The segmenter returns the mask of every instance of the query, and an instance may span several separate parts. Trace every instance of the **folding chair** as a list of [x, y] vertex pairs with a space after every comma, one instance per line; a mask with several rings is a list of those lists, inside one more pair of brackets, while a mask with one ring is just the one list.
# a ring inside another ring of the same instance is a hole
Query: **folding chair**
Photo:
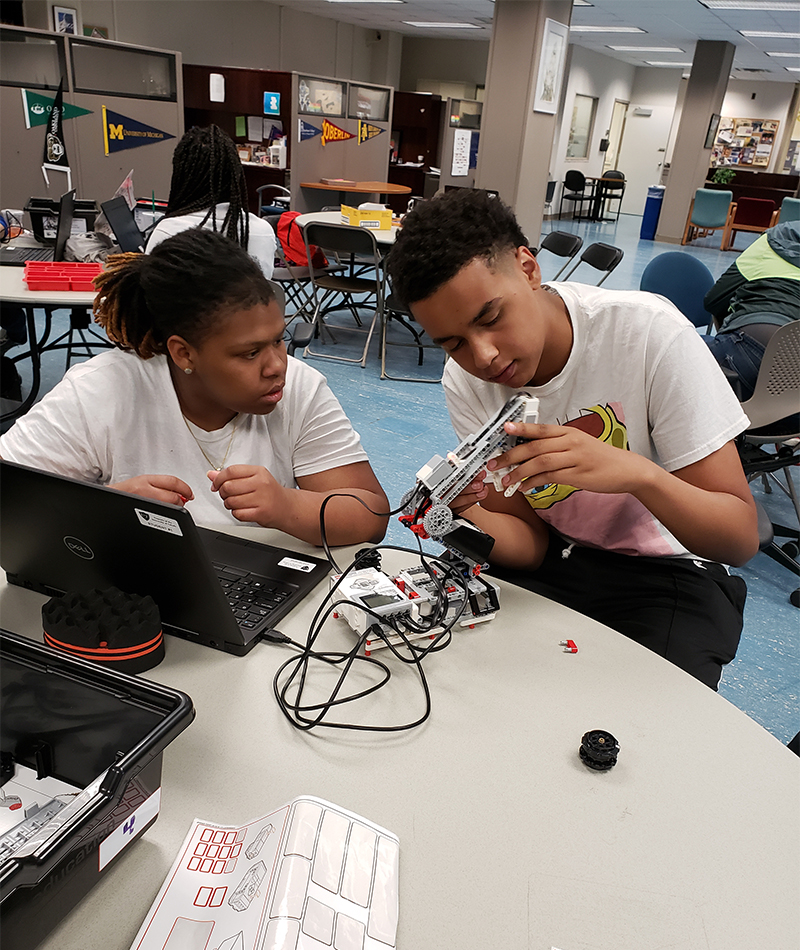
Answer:
[[264, 184], [255, 189], [258, 197], [258, 216], [262, 218], [277, 215], [289, 209], [291, 196], [290, 190], [280, 184]]
[[561, 231], [553, 231], [545, 236], [537, 252], [537, 260], [542, 250], [562, 258], [567, 258], [562, 266], [555, 276], [549, 279], [557, 280], [566, 268], [572, 261], [583, 244], [583, 240], [579, 235]]
[[[441, 355], [444, 363], [446, 357], [443, 350], [434, 344], [423, 342], [422, 329], [415, 325], [413, 316], [394, 294], [390, 292], [385, 298], [381, 334], [381, 379], [429, 383], [437, 383], [441, 381], [442, 375], [433, 378], [420, 376], [393, 375], [386, 370], [387, 358], [387, 347], [409, 348], [418, 350], [417, 366], [423, 366], [424, 353], [425, 349], [438, 350]], [[403, 328], [413, 338], [413, 342], [409, 341], [400, 342], [389, 340], [388, 335], [390, 331], [392, 322]]]
[[715, 282], [714, 276], [705, 264], [688, 252], [672, 251], [657, 255], [647, 265], [642, 273], [640, 281], [640, 290], [655, 293], [668, 298], [697, 328], [703, 328], [709, 333], [713, 317], [704, 307], [704, 298]]
[[[790, 470], [800, 464], [800, 417], [797, 410], [800, 405], [800, 320], [779, 328], [767, 342], [752, 397], [741, 404], [751, 424], [737, 442], [739, 453], [748, 482], [761, 476], [767, 492], [774, 483], [790, 497], [800, 525], [800, 505]], [[759, 526], [760, 549], [796, 575], [800, 575], [800, 564], [797, 559], [800, 548], [800, 529], [771, 522], [765, 538], [763, 524]], [[800, 606], [800, 592], [794, 591], [789, 598], [795, 606]], [[780, 547], [774, 540], [775, 535], [790, 539]], [[773, 453], [762, 449], [763, 444], [773, 444], [777, 450]], [[783, 470], [786, 486], [779, 480], [775, 474]]]
[[564, 280], [569, 280], [580, 265], [584, 263], [602, 272], [604, 276], [598, 281], [597, 286], [602, 284], [623, 258], [625, 252], [621, 249], [601, 242], [596, 242], [587, 247], [570, 271], [564, 276]]
[[[310, 283], [313, 289], [315, 302], [313, 321], [315, 338], [324, 346], [326, 335], [332, 344], [338, 343], [337, 336], [341, 333], [361, 332], [366, 334], [366, 340], [360, 357], [348, 357], [312, 350], [310, 345], [305, 348], [304, 355], [358, 363], [364, 368], [376, 321], [383, 321], [383, 279], [380, 267], [380, 256], [374, 236], [369, 230], [348, 225], [309, 223], [303, 230], [307, 250], [311, 244], [320, 247], [328, 259], [335, 258], [347, 267], [347, 272], [340, 274], [310, 270]], [[357, 327], [332, 326], [327, 320], [328, 314], [347, 309], [353, 317]], [[365, 328], [359, 312], [360, 308], [373, 310], [369, 326]], [[364, 276], [364, 263], [370, 261], [371, 277]], [[369, 301], [374, 295], [374, 305]]]

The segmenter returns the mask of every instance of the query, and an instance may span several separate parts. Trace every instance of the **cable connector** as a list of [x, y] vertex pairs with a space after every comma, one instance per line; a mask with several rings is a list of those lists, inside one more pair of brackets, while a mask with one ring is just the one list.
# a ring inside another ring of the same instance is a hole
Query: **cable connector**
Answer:
[[559, 642], [560, 646], [564, 647], [563, 652], [568, 653], [576, 654], [578, 652], [578, 648], [574, 640], [568, 639], [570, 640], [563, 640]]
[[262, 639], [278, 643], [290, 643], [291, 639], [286, 635], [274, 628], [270, 628], [260, 635]]

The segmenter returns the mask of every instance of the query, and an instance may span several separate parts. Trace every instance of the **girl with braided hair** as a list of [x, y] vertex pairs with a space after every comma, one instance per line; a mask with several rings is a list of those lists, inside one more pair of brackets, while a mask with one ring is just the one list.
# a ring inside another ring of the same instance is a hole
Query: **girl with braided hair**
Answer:
[[243, 249], [222, 235], [196, 227], [169, 238], [148, 254], [114, 254], [96, 281], [95, 318], [116, 346], [76, 366], [0, 439], [0, 456], [22, 464], [188, 507], [197, 523], [214, 527], [249, 522], [281, 530], [310, 543], [320, 544], [320, 507], [325, 496], [346, 491], [351, 497], [336, 497], [325, 507], [326, 533], [331, 545], [382, 539], [387, 520], [367, 511], [388, 511], [388, 503], [357, 436], [322, 374], [304, 362], [288, 356], [283, 340], [284, 321], [271, 284]]
[[264, 220], [249, 212], [244, 174], [234, 141], [221, 129], [213, 124], [208, 127], [194, 127], [185, 133], [175, 148], [167, 212], [154, 229], [145, 248], [148, 253], [168, 237], [191, 227], [203, 227], [223, 234], [243, 247], [258, 262], [267, 279], [272, 276], [276, 249], [276, 237], [270, 225]]

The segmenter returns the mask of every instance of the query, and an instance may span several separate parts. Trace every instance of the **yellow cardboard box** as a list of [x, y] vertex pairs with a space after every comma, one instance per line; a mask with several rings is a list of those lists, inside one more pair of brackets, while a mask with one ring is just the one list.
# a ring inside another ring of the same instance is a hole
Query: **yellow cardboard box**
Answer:
[[390, 230], [392, 223], [392, 209], [361, 209], [341, 204], [341, 223], [374, 230]]

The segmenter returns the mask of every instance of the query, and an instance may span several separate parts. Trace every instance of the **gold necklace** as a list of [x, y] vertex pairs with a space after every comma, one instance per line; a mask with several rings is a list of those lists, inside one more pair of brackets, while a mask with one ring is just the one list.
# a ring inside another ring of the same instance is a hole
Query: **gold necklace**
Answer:
[[225, 453], [221, 461], [218, 465], [209, 457], [200, 441], [192, 430], [186, 417], [182, 413], [182, 417], [187, 429], [197, 445], [205, 459], [214, 471], [221, 471], [224, 467], [232, 446], [238, 424], [240, 417], [239, 413], [236, 415], [231, 434]]

